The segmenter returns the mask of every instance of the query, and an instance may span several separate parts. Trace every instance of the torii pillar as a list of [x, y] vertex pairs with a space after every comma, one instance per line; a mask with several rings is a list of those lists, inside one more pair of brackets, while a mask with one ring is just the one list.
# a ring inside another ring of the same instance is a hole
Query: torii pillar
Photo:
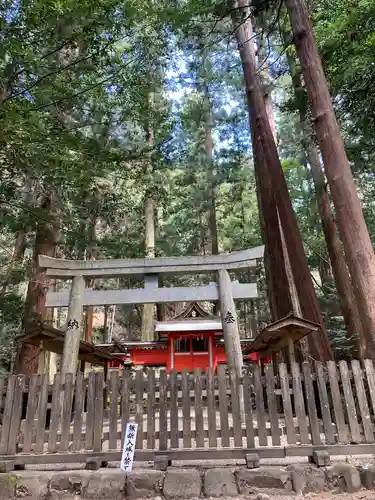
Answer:
[[220, 306], [224, 337], [228, 366], [230, 372], [234, 371], [238, 378], [242, 376], [243, 358], [240, 342], [239, 330], [235, 305], [232, 290], [232, 283], [228, 271], [224, 269], [220, 269], [218, 272], [218, 279], [220, 302]]
[[74, 276], [70, 293], [68, 313], [65, 333], [65, 337], [62, 361], [61, 372], [62, 380], [64, 380], [65, 375], [68, 373], [72, 373], [74, 378], [76, 373], [79, 355], [80, 342], [83, 329], [83, 306], [85, 287], [85, 280], [83, 276]]

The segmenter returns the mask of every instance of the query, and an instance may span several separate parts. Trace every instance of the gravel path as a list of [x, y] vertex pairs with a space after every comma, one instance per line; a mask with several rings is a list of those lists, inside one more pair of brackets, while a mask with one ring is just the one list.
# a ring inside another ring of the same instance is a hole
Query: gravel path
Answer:
[[[297, 498], [322, 500], [374, 500], [375, 496], [375, 491], [366, 491], [365, 490], [355, 493], [324, 493], [314, 494], [312, 493], [301, 496], [286, 496], [282, 495], [270, 496], [270, 500], [296, 500]], [[257, 500], [257, 495], [252, 497], [246, 497], [250, 500]], [[263, 497], [259, 497], [260, 500]]]
[[[366, 491], [364, 490], [359, 492], [350, 494], [348, 493], [311, 493], [304, 495], [297, 495], [273, 494], [269, 495], [265, 494], [259, 494], [246, 496], [242, 496], [237, 498], [229, 497], [223, 497], [219, 500], [297, 500], [301, 499], [306, 500], [375, 500], [375, 491]], [[195, 500], [200, 500], [198, 499], [192, 499]]]

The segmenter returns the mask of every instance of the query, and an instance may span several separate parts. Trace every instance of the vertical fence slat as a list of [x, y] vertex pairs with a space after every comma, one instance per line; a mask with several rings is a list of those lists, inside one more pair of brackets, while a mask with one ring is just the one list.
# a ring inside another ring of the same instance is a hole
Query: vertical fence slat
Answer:
[[172, 448], [179, 448], [178, 423], [178, 404], [177, 381], [177, 375], [175, 371], [176, 370], [172, 370], [169, 377], [170, 391], [170, 439]]
[[164, 369], [160, 371], [159, 394], [160, 399], [159, 422], [159, 450], [167, 450], [167, 440], [168, 436], [167, 427], [167, 379], [166, 370]]
[[312, 377], [311, 370], [309, 362], [303, 362], [302, 366], [303, 368], [304, 380], [305, 392], [306, 396], [310, 427], [312, 442], [315, 445], [320, 445], [321, 443], [319, 424], [317, 413]]
[[286, 365], [284, 362], [279, 365], [279, 372], [280, 378], [283, 408], [285, 419], [286, 432], [287, 436], [287, 440], [288, 444], [296, 444], [296, 439], [294, 423], [293, 411], [291, 402], [289, 378]]
[[226, 386], [226, 381], [225, 366], [218, 366], [217, 370], [219, 397], [220, 424], [221, 434], [221, 447], [229, 447], [230, 445], [229, 433], [228, 414], [228, 404]]
[[38, 411], [38, 415], [36, 433], [35, 452], [39, 453], [43, 452], [45, 435], [45, 429], [47, 409], [48, 395], [48, 377], [44, 374], [40, 376], [41, 383], [41, 387], [39, 396]]
[[57, 449], [57, 441], [58, 427], [61, 413], [60, 410], [60, 405], [61, 401], [60, 396], [60, 390], [61, 386], [60, 381], [60, 373], [55, 373], [52, 391], [51, 417], [48, 440], [48, 453], [55, 453]]
[[373, 413], [375, 416], [375, 374], [373, 365], [373, 361], [370, 359], [365, 359], [364, 362], [368, 386], [372, 405]]
[[72, 412], [73, 392], [73, 373], [69, 373], [65, 375], [63, 407], [62, 408], [62, 417], [60, 449], [61, 452], [67, 451], [69, 449], [70, 429], [71, 416]]
[[128, 422], [129, 418], [130, 406], [130, 382], [128, 373], [124, 372], [122, 381], [121, 402], [121, 429], [122, 433], [121, 446], [123, 446], [125, 438], [126, 430], [126, 426]]
[[352, 360], [351, 364], [353, 373], [357, 396], [358, 403], [360, 411], [364, 434], [366, 443], [370, 443], [374, 441], [374, 434], [372, 428], [372, 424], [371, 420], [364, 386], [362, 376], [362, 371], [358, 360]]
[[279, 419], [278, 419], [276, 399], [275, 392], [275, 383], [273, 366], [271, 364], [267, 364], [265, 367], [266, 387], [267, 391], [268, 411], [269, 411], [271, 429], [272, 443], [275, 446], [280, 446], [281, 443], [280, 438]]
[[37, 407], [37, 393], [39, 376], [37, 374], [33, 374], [30, 379], [29, 383], [26, 415], [24, 431], [24, 437], [22, 451], [24, 453], [29, 453], [32, 448], [33, 439], [34, 435], [34, 425]]
[[17, 375], [15, 386], [15, 392], [13, 396], [13, 405], [11, 423], [9, 434], [8, 449], [8, 454], [15, 454], [17, 451], [17, 441], [20, 430], [22, 410], [23, 398], [23, 394], [25, 389], [26, 379], [26, 375]]
[[324, 429], [326, 440], [326, 444], [334, 444], [335, 442], [332, 419], [331, 417], [330, 408], [327, 390], [324, 374], [324, 370], [323, 366], [321, 362], [315, 362], [315, 369], [319, 394], [320, 406], [323, 422]]
[[343, 390], [346, 406], [348, 418], [352, 441], [354, 443], [360, 443], [361, 439], [359, 425], [358, 423], [355, 405], [349, 373], [348, 368], [346, 361], [342, 360], [339, 363], [339, 368], [341, 376]]
[[9, 376], [8, 382], [4, 409], [2, 425], [2, 430], [0, 446], [0, 453], [5, 454], [7, 453], [12, 414], [13, 400], [16, 382], [16, 375]]
[[149, 370], [147, 374], [148, 379], [147, 380], [148, 391], [147, 396], [147, 449], [155, 449], [155, 370]]
[[103, 401], [105, 385], [104, 380], [104, 376], [103, 372], [97, 372], [95, 375], [95, 391], [94, 414], [93, 444], [93, 451], [97, 452], [101, 451], [102, 445], [103, 421], [103, 411], [104, 401]]
[[94, 419], [95, 407], [95, 391], [96, 387], [95, 380], [95, 372], [89, 372], [88, 379], [87, 403], [86, 414], [86, 422], [85, 445], [85, 450], [92, 450], [93, 448]]
[[81, 371], [77, 375], [75, 385], [75, 396], [74, 415], [73, 434], [72, 451], [80, 451], [82, 447], [82, 424], [83, 420], [82, 415], [84, 407], [85, 394], [86, 390], [84, 383], [84, 375]]
[[194, 398], [195, 420], [195, 425], [196, 447], [204, 447], [204, 423], [203, 418], [202, 395], [202, 375], [200, 369], [196, 369], [194, 372]]
[[[4, 394], [6, 391], [6, 381], [4, 378], [0, 378], [0, 411], [4, 416], [5, 406], [5, 402], [6, 398], [4, 398]], [[2, 429], [2, 425], [0, 428], [0, 453], [2, 453], [1, 449]]]
[[338, 442], [344, 444], [348, 443], [348, 434], [344, 416], [344, 411], [341, 398], [341, 393], [339, 387], [338, 380], [338, 376], [336, 366], [334, 361], [327, 361], [327, 367], [330, 385], [335, 420], [338, 436]]
[[118, 412], [118, 371], [111, 371], [109, 385], [110, 383], [110, 397], [109, 420], [109, 450], [117, 450], [117, 434]]
[[240, 402], [240, 398], [243, 399], [243, 388], [239, 379], [236, 373], [233, 370], [230, 375], [231, 402], [232, 414], [233, 429], [234, 443], [235, 447], [242, 447], [243, 443], [242, 436], [241, 411]]
[[306, 413], [301, 381], [300, 370], [299, 366], [296, 362], [291, 363], [292, 376], [293, 392], [295, 409], [298, 422], [299, 430], [300, 434], [301, 444], [309, 444], [309, 437], [307, 424], [306, 417]]
[[5, 390], [5, 386], [6, 380], [4, 378], [0, 378], [0, 411], [3, 410], [3, 398]]
[[206, 383], [207, 400], [208, 426], [209, 444], [210, 447], [217, 447], [217, 432], [216, 415], [215, 392], [215, 381], [212, 367], [207, 369], [207, 385]]
[[191, 448], [191, 425], [190, 402], [190, 391], [189, 376], [188, 372], [185, 368], [182, 373], [182, 388], [183, 410], [183, 448]]
[[255, 447], [254, 430], [253, 423], [252, 400], [251, 385], [251, 380], [249, 370], [243, 375], [243, 389], [244, 405], [245, 415], [246, 437], [246, 445], [249, 449]]
[[267, 446], [268, 442], [267, 437], [266, 422], [264, 402], [263, 389], [259, 367], [256, 364], [253, 371], [254, 377], [254, 383], [256, 406], [256, 411], [258, 427], [258, 432], [259, 446]]

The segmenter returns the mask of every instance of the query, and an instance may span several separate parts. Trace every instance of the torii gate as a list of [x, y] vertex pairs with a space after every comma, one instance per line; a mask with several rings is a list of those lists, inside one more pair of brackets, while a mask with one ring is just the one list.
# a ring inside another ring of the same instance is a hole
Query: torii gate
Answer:
[[[224, 340], [229, 367], [240, 377], [243, 363], [235, 304], [234, 299], [253, 299], [258, 297], [257, 287], [256, 283], [241, 283], [231, 280], [228, 271], [243, 269], [256, 266], [257, 260], [263, 258], [264, 247], [260, 246], [252, 249], [226, 254], [199, 256], [156, 258], [100, 260], [90, 261], [57, 259], [43, 255], [39, 256], [39, 266], [46, 269], [46, 275], [52, 278], [65, 279], [72, 279], [71, 291], [55, 292], [47, 292], [45, 307], [68, 307], [68, 314], [66, 326], [61, 371], [63, 377], [67, 373], [75, 373], [78, 359], [79, 347], [83, 324], [83, 306], [95, 306], [129, 304], [186, 302], [191, 301], [219, 301], [223, 326]], [[168, 274], [207, 273], [216, 272], [217, 278], [216, 283], [211, 283], [207, 286], [158, 288], [158, 276]], [[109, 278], [127, 276], [144, 276], [144, 288], [97, 291], [85, 288], [85, 278]]]

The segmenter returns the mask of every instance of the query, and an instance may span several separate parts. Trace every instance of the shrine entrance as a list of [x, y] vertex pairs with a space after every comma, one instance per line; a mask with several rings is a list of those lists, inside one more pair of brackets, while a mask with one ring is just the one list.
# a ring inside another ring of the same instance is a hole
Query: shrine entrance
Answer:
[[[264, 247], [256, 248], [224, 255], [113, 260], [73, 261], [40, 256], [39, 261], [40, 266], [46, 269], [46, 275], [58, 279], [72, 279], [72, 286], [70, 292], [47, 292], [45, 307], [68, 307], [63, 357], [61, 370], [63, 375], [76, 372], [79, 340], [82, 334], [84, 306], [106, 306], [131, 304], [196, 303], [195, 314], [183, 320], [176, 318], [174, 322], [156, 324], [155, 331], [158, 337], [156, 341], [146, 342], [138, 341], [132, 343], [132, 352], [138, 360], [137, 364], [151, 365], [146, 358], [154, 365], [165, 365], [168, 371], [186, 368], [190, 370], [211, 368], [215, 369], [219, 362], [224, 362], [235, 369], [236, 373], [240, 376], [243, 364], [243, 359], [235, 300], [254, 299], [258, 297], [257, 287], [256, 283], [241, 283], [230, 278], [229, 271], [236, 271], [256, 266], [258, 260], [263, 258]], [[85, 279], [90, 278], [103, 280], [110, 277], [140, 276], [144, 278], [144, 287], [135, 289], [105, 290], [97, 290], [85, 289]], [[158, 287], [159, 277], [172, 274], [210, 274], [216, 276], [216, 281], [204, 286], [174, 287]], [[220, 317], [203, 314], [198, 302], [216, 302], [220, 304]]]
[[207, 334], [200, 333], [195, 335], [191, 334], [187, 336], [176, 335], [171, 337], [171, 342], [172, 346], [171, 353], [172, 357], [171, 362], [171, 368], [181, 373], [184, 368], [192, 371], [197, 368], [202, 369], [202, 367], [212, 367], [212, 337]]
[[[244, 360], [270, 356], [292, 342], [296, 342], [306, 335], [317, 330], [319, 326], [293, 314], [281, 319], [259, 332], [256, 339], [241, 339], [235, 301], [258, 298], [257, 283], [242, 283], [232, 279], [229, 273], [254, 267], [263, 256], [264, 246], [228, 254], [182, 257], [80, 261], [58, 259], [39, 255], [39, 264], [49, 278], [73, 280], [70, 291], [47, 291], [45, 306], [55, 308], [68, 307], [61, 367], [61, 376], [71, 373], [75, 378], [77, 371], [80, 341], [83, 333], [83, 310], [85, 306], [106, 306], [131, 304], [200, 303], [215, 302], [220, 304], [220, 316], [186, 318], [165, 324], [160, 323], [156, 325], [155, 331], [159, 338], [154, 341], [137, 341], [131, 343], [131, 357], [138, 361], [134, 364], [152, 366], [166, 366], [168, 371], [186, 368], [190, 370], [211, 368], [215, 371], [219, 364], [224, 363], [235, 372], [237, 377], [241, 377]], [[135, 276], [144, 278], [144, 288], [108, 290], [85, 289], [86, 279], [104, 280], [109, 278]], [[216, 276], [216, 281], [203, 286], [159, 287], [159, 277], [173, 274], [209, 274]], [[243, 340], [249, 344], [244, 351]]]

